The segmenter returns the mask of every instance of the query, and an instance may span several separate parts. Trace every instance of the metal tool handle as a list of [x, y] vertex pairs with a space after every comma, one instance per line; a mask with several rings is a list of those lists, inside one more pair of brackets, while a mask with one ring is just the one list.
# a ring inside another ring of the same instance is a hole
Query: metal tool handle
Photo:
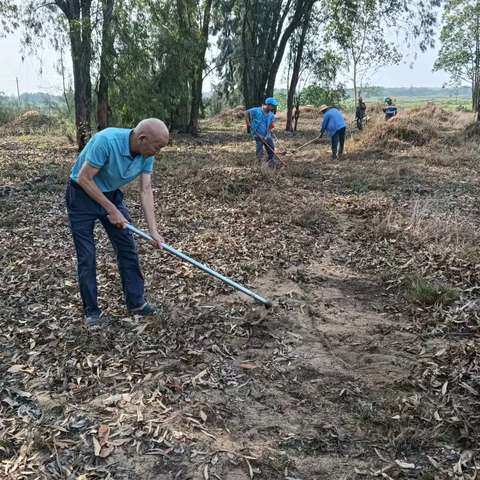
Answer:
[[318, 136], [302, 145], [295, 150], [297, 152], [301, 149], [309, 145], [317, 140], [321, 138], [321, 135]]
[[[163, 243], [161, 245], [163, 250], [189, 263], [208, 274], [222, 281], [235, 289], [244, 293], [259, 302], [263, 304], [266, 308], [270, 308], [272, 306], [272, 302], [264, 298], [240, 284], [210, 268], [167, 244]], [[133, 232], [147, 240], [152, 241], [153, 239], [149, 234], [144, 231], [137, 228], [131, 224], [127, 224], [125, 228]]]
[[257, 136], [265, 147], [270, 151], [280, 164], [285, 165], [285, 163], [278, 155], [272, 147], [267, 143], [266, 139], [267, 138], [260, 135], [261, 134], [256, 134]]

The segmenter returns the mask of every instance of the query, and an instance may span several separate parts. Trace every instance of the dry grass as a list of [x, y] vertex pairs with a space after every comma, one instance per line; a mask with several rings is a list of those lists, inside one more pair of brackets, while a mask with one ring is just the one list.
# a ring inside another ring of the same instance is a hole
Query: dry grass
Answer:
[[436, 126], [431, 119], [421, 116], [411, 116], [400, 113], [400, 114], [388, 121], [382, 123], [378, 122], [374, 124], [361, 139], [361, 144], [363, 148], [369, 148], [393, 150], [400, 150], [411, 147], [424, 146], [434, 139], [438, 138], [438, 134]]
[[302, 227], [314, 233], [321, 231], [323, 226], [332, 222], [332, 216], [321, 204], [316, 206], [309, 206], [299, 212], [296, 212], [292, 218], [294, 224]]
[[404, 235], [421, 244], [426, 245], [435, 250], [441, 251], [445, 246], [457, 252], [462, 252], [480, 243], [480, 231], [477, 226], [467, 219], [461, 211], [455, 209], [451, 209], [443, 203], [441, 198], [435, 198], [415, 199], [408, 208], [404, 211], [393, 208], [380, 217], [376, 227], [378, 238]]

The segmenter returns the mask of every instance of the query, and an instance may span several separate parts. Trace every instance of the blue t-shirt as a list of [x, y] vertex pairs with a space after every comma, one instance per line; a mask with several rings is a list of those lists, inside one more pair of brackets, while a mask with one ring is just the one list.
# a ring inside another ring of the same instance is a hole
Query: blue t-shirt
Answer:
[[100, 169], [94, 179], [96, 184], [102, 192], [113, 191], [130, 182], [143, 173], [151, 174], [153, 170], [154, 157], [144, 157], [139, 154], [132, 157], [130, 151], [130, 139], [131, 129], [119, 128], [107, 128], [95, 134], [90, 140], [78, 156], [75, 164], [72, 169], [70, 177], [73, 181], [78, 181], [78, 175], [83, 164], [87, 162], [94, 167]]
[[390, 105], [383, 108], [384, 113], [389, 116], [393, 116], [397, 115], [398, 109], [397, 111], [397, 107], [393, 105]]
[[326, 131], [329, 136], [333, 136], [336, 132], [342, 128], [346, 127], [346, 123], [342, 113], [338, 109], [334, 108], [329, 108], [325, 114], [323, 120], [321, 130]]
[[270, 132], [270, 127], [275, 119], [275, 115], [271, 112], [265, 113], [262, 107], [253, 107], [246, 111], [250, 114], [251, 124], [251, 132], [254, 137], [257, 133], [263, 137], [269, 136]]

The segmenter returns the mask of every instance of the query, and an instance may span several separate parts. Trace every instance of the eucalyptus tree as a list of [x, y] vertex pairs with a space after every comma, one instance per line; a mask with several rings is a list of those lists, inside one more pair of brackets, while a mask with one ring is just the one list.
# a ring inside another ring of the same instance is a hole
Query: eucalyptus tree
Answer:
[[472, 107], [475, 112], [479, 112], [480, 94], [480, 0], [448, 0], [445, 5], [443, 16], [443, 23], [440, 37], [441, 47], [436, 61], [434, 65], [434, 70], [444, 70], [450, 75], [452, 82], [456, 84], [465, 83], [470, 84], [472, 91]]

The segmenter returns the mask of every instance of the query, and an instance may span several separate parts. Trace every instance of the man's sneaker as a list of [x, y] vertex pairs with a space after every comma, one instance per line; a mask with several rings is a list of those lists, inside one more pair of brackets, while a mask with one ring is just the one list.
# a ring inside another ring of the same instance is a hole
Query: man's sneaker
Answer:
[[153, 306], [150, 304], [146, 302], [145, 304], [140, 307], [133, 309], [128, 310], [131, 314], [145, 316], [153, 316], [157, 314], [157, 309]]
[[98, 314], [94, 314], [90, 315], [86, 315], [85, 318], [85, 323], [88, 328], [100, 327], [101, 326], [106, 324], [110, 322], [110, 318], [106, 315]]

